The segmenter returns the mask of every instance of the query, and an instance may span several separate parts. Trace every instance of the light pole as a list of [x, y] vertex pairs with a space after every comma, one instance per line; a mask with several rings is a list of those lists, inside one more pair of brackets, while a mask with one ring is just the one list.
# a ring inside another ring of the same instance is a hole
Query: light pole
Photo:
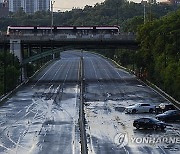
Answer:
[[117, 1], [117, 27], [119, 24], [119, 1]]
[[53, 6], [55, 2], [55, 0], [51, 0], [51, 35], [53, 35], [53, 30], [52, 32], [53, 26], [54, 23], [53, 22]]
[[144, 25], [146, 22], [146, 5], [144, 3]]

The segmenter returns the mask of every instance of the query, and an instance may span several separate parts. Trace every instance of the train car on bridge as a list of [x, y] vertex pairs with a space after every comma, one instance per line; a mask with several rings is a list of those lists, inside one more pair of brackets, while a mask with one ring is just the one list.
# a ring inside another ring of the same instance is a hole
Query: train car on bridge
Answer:
[[35, 36], [52, 35], [59, 35], [71, 37], [82, 36], [87, 36], [101, 34], [107, 35], [107, 34], [111, 35], [120, 33], [119, 32], [119, 27], [117, 26], [51, 26], [53, 27], [49, 26], [8, 26], [7, 31], [7, 35], [14, 35], [31, 36]]

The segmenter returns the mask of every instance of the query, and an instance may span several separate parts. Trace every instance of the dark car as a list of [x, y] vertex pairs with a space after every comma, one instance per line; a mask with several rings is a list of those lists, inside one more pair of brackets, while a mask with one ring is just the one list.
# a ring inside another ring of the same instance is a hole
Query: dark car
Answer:
[[161, 114], [156, 115], [156, 119], [163, 121], [179, 121], [180, 119], [180, 110], [170, 110], [168, 111], [167, 111]]
[[142, 128], [145, 129], [152, 129], [156, 130], [159, 129], [164, 130], [166, 128], [166, 124], [163, 122], [153, 118], [142, 118], [134, 120], [133, 125], [135, 127], [138, 129]]
[[155, 113], [157, 114], [165, 112], [169, 110], [176, 110], [176, 107], [172, 104], [168, 104], [160, 103], [162, 104], [158, 104], [160, 105], [155, 108]]

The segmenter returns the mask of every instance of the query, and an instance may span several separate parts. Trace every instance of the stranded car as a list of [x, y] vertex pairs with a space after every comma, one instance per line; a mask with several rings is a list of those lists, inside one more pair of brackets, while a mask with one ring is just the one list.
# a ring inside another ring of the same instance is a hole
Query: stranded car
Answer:
[[165, 112], [166, 111], [171, 110], [175, 110], [176, 109], [174, 105], [172, 104], [168, 104], [160, 103], [162, 104], [158, 104], [160, 105], [156, 107], [155, 112], [156, 114]]
[[146, 112], [153, 113], [153, 112], [155, 109], [155, 105], [153, 105], [146, 103], [137, 103], [137, 104], [126, 107], [125, 110], [126, 113], [141, 113]]
[[180, 119], [180, 110], [170, 110], [168, 111], [167, 111], [161, 114], [156, 115], [156, 119], [163, 121], [179, 121]]
[[166, 128], [166, 124], [163, 122], [153, 118], [139, 118], [141, 119], [134, 120], [133, 125], [135, 127], [138, 129], [142, 128], [145, 129], [152, 129], [156, 130], [159, 129], [164, 130]]

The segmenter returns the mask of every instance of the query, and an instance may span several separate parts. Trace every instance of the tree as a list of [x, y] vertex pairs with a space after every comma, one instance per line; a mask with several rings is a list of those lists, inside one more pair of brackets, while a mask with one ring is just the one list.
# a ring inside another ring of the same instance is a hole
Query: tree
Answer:
[[172, 96], [176, 98], [178, 100], [180, 100], [180, 96], [179, 94], [180, 88], [180, 84], [179, 80], [180, 76], [179, 69], [180, 71], [180, 60], [178, 43], [180, 43], [180, 31], [179, 27], [180, 19], [180, 8], [178, 11], [172, 12], [165, 16], [159, 19], [152, 22], [149, 22], [144, 25], [141, 25], [138, 30], [138, 39], [141, 43], [141, 49], [139, 52], [143, 60], [142, 64], [138, 65], [138, 67], [144, 67], [147, 69], [149, 76], [150, 74], [149, 79], [154, 82]]
[[[4, 87], [5, 85], [4, 80], [6, 77], [6, 89], [7, 91], [5, 92], [12, 90], [17, 84], [19, 79], [20, 73], [20, 65], [19, 61], [16, 56], [15, 58], [13, 54], [8, 52], [7, 54], [6, 52], [6, 57], [3, 56], [5, 56], [3, 52], [0, 51], [0, 79], [1, 77], [0, 84], [0, 95], [2, 95], [4, 91]], [[6, 69], [6, 74], [4, 74], [4, 69]], [[6, 60], [6, 64], [4, 64], [4, 59]]]

